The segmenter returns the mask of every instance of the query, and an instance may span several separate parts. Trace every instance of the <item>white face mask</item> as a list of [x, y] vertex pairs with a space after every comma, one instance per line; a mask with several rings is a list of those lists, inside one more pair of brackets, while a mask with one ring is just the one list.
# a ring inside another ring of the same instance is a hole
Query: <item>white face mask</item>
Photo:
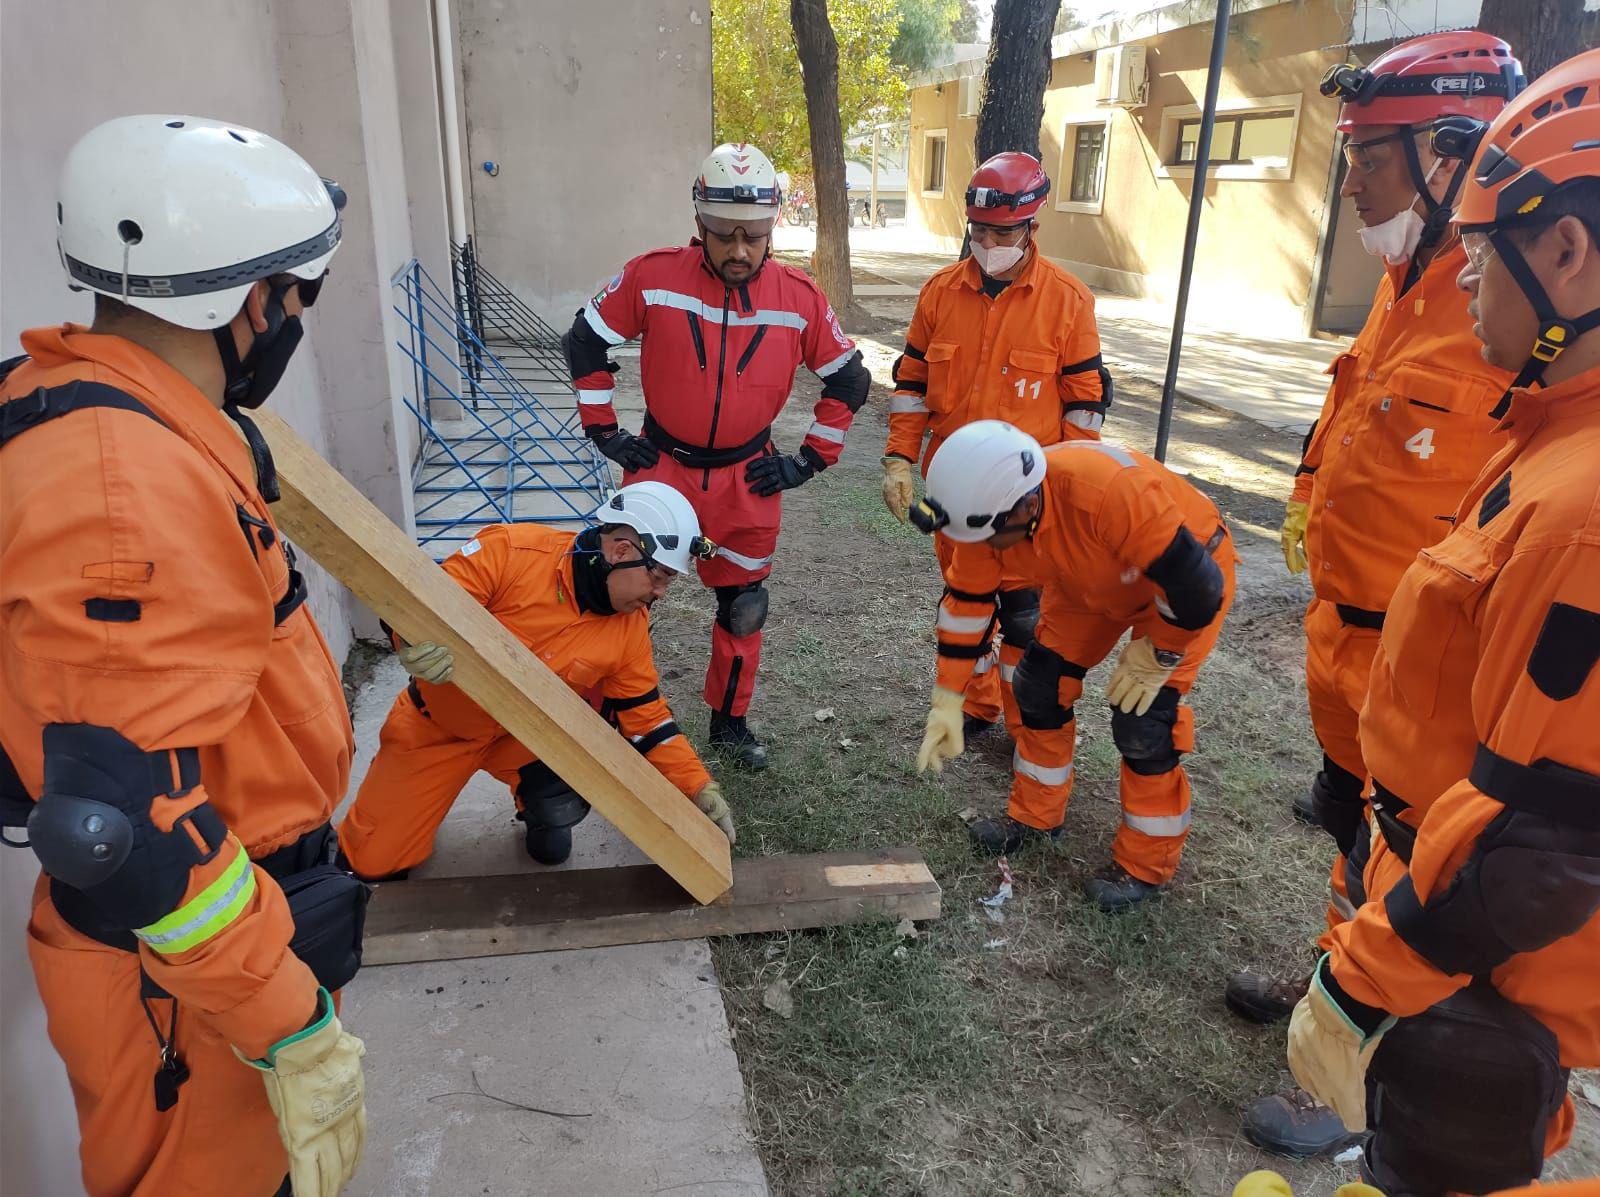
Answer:
[[[1417, 249], [1425, 224], [1424, 217], [1416, 211], [1416, 204], [1422, 195], [1418, 192], [1407, 207], [1389, 219], [1377, 225], [1359, 228], [1358, 233], [1366, 252], [1375, 256], [1381, 255], [1389, 265], [1400, 265], [1410, 260]], [[1444, 160], [1437, 158], [1423, 181], [1428, 184]]]
[[1004, 273], [1021, 261], [1027, 246], [1027, 238], [1022, 244], [1017, 246], [999, 246], [987, 247], [975, 241], [970, 246], [972, 254], [980, 268], [984, 273], [992, 278]]

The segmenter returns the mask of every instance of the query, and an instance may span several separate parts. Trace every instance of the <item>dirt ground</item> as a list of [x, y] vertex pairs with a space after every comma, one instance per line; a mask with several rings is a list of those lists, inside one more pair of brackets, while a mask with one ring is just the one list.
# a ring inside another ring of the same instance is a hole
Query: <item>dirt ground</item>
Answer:
[[[1106, 859], [1117, 818], [1117, 757], [1100, 700], [1106, 668], [1091, 672], [1079, 711], [1078, 779], [1061, 844], [1014, 858], [1015, 896], [996, 915], [978, 903], [998, 886], [996, 864], [971, 852], [959, 811], [1002, 809], [1009, 782], [1009, 740], [993, 732], [935, 779], [914, 774], [934, 656], [933, 619], [941, 586], [930, 542], [886, 514], [878, 492], [891, 362], [899, 350], [912, 299], [875, 299], [850, 322], [878, 382], [838, 465], [787, 496], [754, 720], [771, 745], [772, 768], [755, 778], [720, 767], [740, 829], [739, 853], [811, 852], [916, 844], [944, 887], [944, 916], [908, 937], [885, 925], [716, 941], [715, 954], [764, 1164], [775, 1194], [1225, 1194], [1243, 1173], [1270, 1165], [1289, 1177], [1300, 1195], [1330, 1193], [1356, 1166], [1272, 1160], [1240, 1135], [1239, 1110], [1256, 1095], [1288, 1085], [1281, 1028], [1250, 1027], [1229, 1014], [1220, 996], [1226, 974], [1243, 966], [1301, 974], [1323, 917], [1331, 841], [1293, 821], [1288, 804], [1319, 762], [1304, 706], [1300, 616], [1309, 591], [1283, 570], [1276, 531], [1298, 448], [1295, 439], [1225, 413], [1179, 403], [1169, 461], [1216, 501], [1242, 550], [1240, 591], [1221, 641], [1193, 693], [1199, 749], [1189, 759], [1196, 815], [1180, 876], [1165, 900], [1120, 919], [1098, 914], [1081, 895], [1080, 882]], [[658, 605], [655, 638], [665, 686], [682, 723], [704, 742], [705, 708], [698, 697], [713, 607], [709, 592], [684, 583]], [[1153, 441], [1158, 387], [1121, 377], [1105, 436], [1147, 451]], [[1580, 1137], [1546, 1175], [1600, 1173], [1600, 1115], [1579, 1091]], [[804, 372], [775, 438], [791, 452], [803, 436], [818, 383]], [[790, 1017], [769, 1010], [762, 998], [781, 980], [795, 999]]]

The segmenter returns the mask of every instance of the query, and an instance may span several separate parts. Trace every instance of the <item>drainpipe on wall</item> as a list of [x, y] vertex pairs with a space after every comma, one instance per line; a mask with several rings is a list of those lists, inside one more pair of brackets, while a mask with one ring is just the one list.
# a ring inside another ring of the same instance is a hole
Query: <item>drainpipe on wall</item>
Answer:
[[447, 184], [450, 232], [452, 242], [464, 246], [467, 238], [466, 208], [463, 183], [452, 16], [449, 0], [431, 0], [434, 18], [440, 115], [443, 128], [444, 171]]

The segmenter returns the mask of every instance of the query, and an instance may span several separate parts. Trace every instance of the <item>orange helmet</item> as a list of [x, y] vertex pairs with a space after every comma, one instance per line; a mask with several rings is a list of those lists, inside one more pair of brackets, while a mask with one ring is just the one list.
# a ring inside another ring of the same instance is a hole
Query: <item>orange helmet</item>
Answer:
[[991, 157], [979, 166], [972, 177], [965, 195], [968, 220], [995, 225], [1014, 225], [1032, 219], [1042, 206], [1051, 184], [1038, 159], [1024, 152], [1002, 152]]
[[1545, 73], [1503, 110], [1483, 136], [1455, 217], [1464, 232], [1484, 232], [1535, 311], [1540, 325], [1529, 358], [1512, 387], [1526, 387], [1539, 380], [1546, 366], [1582, 335], [1600, 325], [1600, 308], [1573, 318], [1561, 318], [1515, 242], [1507, 234], [1508, 229], [1541, 223], [1541, 205], [1564, 186], [1582, 179], [1600, 180], [1600, 50], [1591, 50], [1567, 60]]
[[1336, 128], [1343, 133], [1371, 125], [1423, 126], [1442, 116], [1470, 117], [1487, 123], [1525, 86], [1521, 67], [1506, 41], [1489, 34], [1468, 30], [1435, 33], [1411, 39], [1384, 52], [1365, 69], [1349, 63], [1331, 68], [1321, 81], [1321, 94], [1343, 100]]

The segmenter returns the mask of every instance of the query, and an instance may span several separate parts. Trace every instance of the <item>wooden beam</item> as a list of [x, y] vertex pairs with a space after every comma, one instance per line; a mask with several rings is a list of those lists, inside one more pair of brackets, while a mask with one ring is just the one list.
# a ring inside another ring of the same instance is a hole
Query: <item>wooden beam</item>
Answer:
[[699, 902], [712, 901], [733, 883], [729, 846], [719, 830], [556, 675], [514, 637], [276, 415], [264, 409], [253, 415], [272, 447], [283, 496], [272, 512], [283, 532], [411, 643], [428, 640], [449, 646], [455, 658], [454, 682], [512, 735], [536, 754]]
[[940, 915], [940, 888], [915, 848], [897, 848], [879, 852], [761, 857], [735, 860], [733, 889], [708, 905], [689, 903], [659, 868], [642, 866], [403, 881], [378, 885], [366, 917], [364, 965], [409, 963], [808, 928], [876, 920], [931, 919]]

